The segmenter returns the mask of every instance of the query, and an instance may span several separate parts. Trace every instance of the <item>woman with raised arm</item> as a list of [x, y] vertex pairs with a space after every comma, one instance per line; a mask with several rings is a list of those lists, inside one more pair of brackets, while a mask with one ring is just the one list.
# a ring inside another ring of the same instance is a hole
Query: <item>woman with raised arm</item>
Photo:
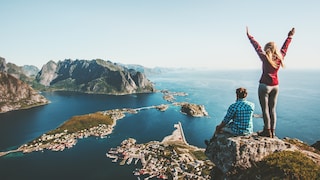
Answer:
[[279, 91], [279, 87], [278, 72], [279, 68], [284, 66], [283, 64], [283, 60], [287, 52], [288, 47], [290, 43], [295, 32], [295, 29], [293, 28], [289, 31], [288, 35], [280, 51], [277, 48], [275, 42], [269, 42], [265, 45], [263, 51], [260, 45], [249, 32], [248, 27], [246, 27], [246, 33], [250, 41], [262, 62], [262, 74], [259, 82], [259, 86], [258, 90], [259, 100], [262, 111], [264, 123], [264, 127], [262, 131], [258, 132], [258, 135], [262, 136], [271, 137], [271, 138], [275, 137], [276, 122], [277, 118], [276, 113], [276, 109], [277, 99]]

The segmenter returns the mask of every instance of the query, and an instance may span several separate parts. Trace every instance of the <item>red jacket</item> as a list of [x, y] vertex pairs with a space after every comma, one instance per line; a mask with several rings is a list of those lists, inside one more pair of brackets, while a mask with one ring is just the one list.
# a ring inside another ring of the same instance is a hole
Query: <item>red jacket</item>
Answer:
[[[268, 61], [264, 52], [259, 44], [254, 38], [253, 36], [249, 35], [248, 36], [248, 37], [251, 43], [255, 49], [262, 62], [262, 74], [259, 82], [270, 86], [274, 86], [279, 84], [278, 75], [278, 71], [280, 67], [280, 59], [277, 59], [278, 68], [274, 68]], [[281, 52], [283, 57], [285, 57], [287, 50], [292, 38], [291, 37], [287, 37], [280, 51]]]

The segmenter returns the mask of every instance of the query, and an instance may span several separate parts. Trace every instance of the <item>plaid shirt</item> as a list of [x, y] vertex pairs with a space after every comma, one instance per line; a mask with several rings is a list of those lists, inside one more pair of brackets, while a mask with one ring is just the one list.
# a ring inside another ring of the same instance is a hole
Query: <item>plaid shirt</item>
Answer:
[[244, 135], [251, 134], [253, 131], [253, 120], [252, 122], [254, 107], [254, 103], [248, 101], [244, 99], [238, 99], [235, 103], [229, 106], [227, 113], [224, 118], [223, 122], [229, 126], [235, 135]]

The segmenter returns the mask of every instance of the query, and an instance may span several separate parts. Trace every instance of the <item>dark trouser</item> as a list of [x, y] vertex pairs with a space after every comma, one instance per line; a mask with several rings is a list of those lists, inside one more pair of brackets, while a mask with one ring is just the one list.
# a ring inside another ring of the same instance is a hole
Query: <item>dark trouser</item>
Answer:
[[277, 121], [276, 113], [276, 109], [277, 99], [279, 91], [279, 86], [269, 86], [265, 84], [261, 83], [260, 82], [258, 90], [259, 100], [262, 111], [264, 123], [264, 128], [267, 129], [275, 129], [276, 127], [276, 119]]

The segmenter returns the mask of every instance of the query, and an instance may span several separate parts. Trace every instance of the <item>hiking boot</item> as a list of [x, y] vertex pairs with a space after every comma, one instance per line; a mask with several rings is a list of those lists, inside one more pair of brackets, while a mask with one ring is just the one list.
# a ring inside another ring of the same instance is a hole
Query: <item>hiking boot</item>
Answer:
[[276, 137], [275, 133], [275, 129], [271, 129], [271, 133], [273, 139], [274, 138]]
[[272, 133], [270, 129], [263, 129], [263, 130], [256, 133], [260, 136], [261, 136], [273, 138], [273, 137]]

